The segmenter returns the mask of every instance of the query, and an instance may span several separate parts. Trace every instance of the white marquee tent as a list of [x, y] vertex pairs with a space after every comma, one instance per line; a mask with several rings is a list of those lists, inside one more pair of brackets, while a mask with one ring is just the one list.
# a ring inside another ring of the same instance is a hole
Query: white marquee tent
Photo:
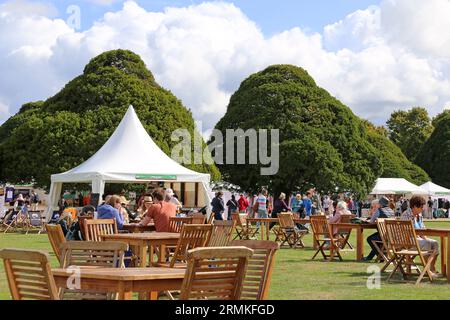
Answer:
[[442, 196], [447, 197], [445, 196], [450, 196], [450, 189], [445, 188], [433, 183], [434, 182], [428, 182], [420, 186], [423, 189], [427, 191], [429, 196], [433, 196], [437, 197]]
[[419, 194], [423, 195], [427, 194], [427, 191], [420, 187], [402, 178], [378, 178], [376, 182], [375, 186], [370, 194], [379, 195], [402, 194]]
[[196, 172], [188, 169], [179, 164], [168, 156], [156, 145], [142, 125], [132, 106], [130, 106], [117, 128], [108, 140], [96, 153], [83, 163], [69, 171], [51, 176], [51, 185], [48, 204], [47, 219], [50, 219], [53, 211], [58, 209], [58, 201], [60, 197], [63, 183], [92, 183], [92, 193], [100, 193], [100, 199], [104, 191], [105, 183], [135, 183], [156, 181], [173, 182], [196, 182], [201, 183], [208, 208], [210, 203], [209, 190], [210, 175]]

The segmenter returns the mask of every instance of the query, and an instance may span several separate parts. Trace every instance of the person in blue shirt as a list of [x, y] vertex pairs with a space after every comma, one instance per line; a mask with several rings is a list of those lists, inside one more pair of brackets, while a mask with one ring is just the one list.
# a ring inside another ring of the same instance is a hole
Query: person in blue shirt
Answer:
[[303, 200], [303, 204], [305, 209], [305, 213], [307, 217], [311, 216], [312, 206], [312, 194], [309, 190], [306, 194], [306, 196]]
[[119, 209], [121, 206], [121, 200], [119, 196], [115, 195], [111, 196], [107, 196], [105, 199], [105, 204], [99, 206], [97, 210], [97, 219], [116, 219], [117, 226], [119, 230], [121, 230], [123, 226], [124, 222], [124, 218], [120, 212], [119, 213]]
[[303, 202], [301, 198], [301, 194], [296, 194], [296, 196], [291, 199], [290, 207], [292, 208], [292, 212], [295, 213], [300, 214], [300, 212], [302, 208]]

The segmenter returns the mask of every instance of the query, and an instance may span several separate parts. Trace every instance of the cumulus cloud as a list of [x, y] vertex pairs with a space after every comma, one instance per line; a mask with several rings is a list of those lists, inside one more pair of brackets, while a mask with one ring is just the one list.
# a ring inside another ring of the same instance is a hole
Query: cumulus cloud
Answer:
[[[133, 1], [126, 1], [120, 11], [107, 13], [88, 30], [77, 32], [68, 27], [63, 20], [17, 15], [0, 9], [0, 69], [7, 72], [0, 74], [0, 99], [8, 112], [15, 113], [24, 102], [46, 98], [55, 93], [69, 80], [82, 72], [84, 65], [93, 57], [103, 51], [120, 48], [133, 50], [141, 56], [159, 83], [176, 94], [193, 113], [195, 118], [202, 121], [204, 131], [210, 130], [225, 112], [230, 96], [245, 78], [271, 64], [288, 63], [304, 67], [319, 84], [352, 108], [355, 113], [378, 124], [384, 123], [393, 110], [419, 105], [427, 107], [433, 115], [443, 110], [450, 100], [450, 65], [446, 45], [450, 39], [443, 16], [450, 16], [450, 7], [447, 0], [384, 0], [381, 5], [359, 10], [324, 28], [322, 33], [308, 33], [297, 27], [266, 38], [257, 25], [233, 4], [219, 2], [207, 3], [180, 8], [167, 8], [162, 12], [148, 12]], [[422, 12], [430, 21], [422, 19], [418, 25], [416, 13], [407, 10], [410, 1], [416, 1]], [[410, 32], [421, 41], [408, 41]], [[6, 120], [5, 114], [0, 112], [0, 123]], [[433, 32], [441, 36], [428, 38]], [[409, 26], [412, 31], [401, 32]], [[437, 18], [442, 21], [432, 22]]]
[[33, 2], [25, 0], [10, 0], [0, 5], [0, 12], [5, 13], [7, 12], [22, 15], [38, 15], [42, 16], [53, 17], [57, 15], [58, 11], [55, 6], [49, 3], [41, 2]]

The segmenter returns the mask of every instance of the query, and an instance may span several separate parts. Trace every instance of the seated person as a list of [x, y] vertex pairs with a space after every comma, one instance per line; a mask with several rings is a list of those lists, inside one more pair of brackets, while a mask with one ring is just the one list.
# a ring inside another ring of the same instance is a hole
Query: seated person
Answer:
[[[389, 199], [384, 196], [378, 200], [378, 206], [375, 199], [372, 203], [372, 207], [371, 214], [370, 223], [375, 223], [378, 218], [391, 218], [395, 216], [394, 212], [389, 206]], [[371, 251], [367, 257], [363, 258], [364, 261], [370, 261], [377, 255], [377, 251], [372, 241], [382, 241], [378, 231], [368, 237], [367, 241], [371, 248]]]
[[97, 219], [111, 219], [115, 218], [116, 220], [117, 226], [120, 231], [123, 227], [124, 222], [124, 218], [122, 215], [119, 211], [121, 207], [121, 201], [119, 196], [115, 195], [112, 196], [108, 195], [105, 199], [105, 204], [99, 206], [97, 212], [98, 212], [97, 217]]
[[[351, 215], [351, 212], [348, 210], [347, 203], [343, 201], [339, 201], [336, 207], [336, 211], [333, 216], [329, 218], [329, 223], [340, 223], [342, 218], [342, 215]], [[339, 227], [333, 225], [332, 229], [333, 235], [333, 236], [337, 236], [339, 232]]]
[[143, 219], [146, 213], [153, 203], [153, 199], [151, 195], [145, 195], [142, 201], [142, 202], [141, 206], [137, 209], [137, 219], [138, 217], [141, 221]]
[[[413, 196], [410, 200], [410, 209], [404, 211], [401, 217], [402, 220], [412, 220], [414, 225], [414, 229], [425, 229], [422, 217], [423, 207], [425, 206], [426, 202], [424, 198], [420, 196]], [[439, 244], [436, 240], [428, 238], [425, 236], [418, 236], [418, 242], [421, 250], [426, 251], [436, 251], [436, 255], [431, 264], [430, 269], [433, 274], [436, 274], [435, 267], [436, 259], [439, 254]], [[427, 259], [429, 257], [424, 257]]]
[[164, 191], [159, 190], [153, 193], [153, 200], [154, 204], [151, 205], [147, 211], [144, 218], [138, 225], [145, 226], [153, 219], [156, 231], [157, 232], [169, 232], [169, 221], [170, 217], [175, 217], [177, 212], [177, 208], [175, 204], [165, 201], [164, 200], [165, 196]]

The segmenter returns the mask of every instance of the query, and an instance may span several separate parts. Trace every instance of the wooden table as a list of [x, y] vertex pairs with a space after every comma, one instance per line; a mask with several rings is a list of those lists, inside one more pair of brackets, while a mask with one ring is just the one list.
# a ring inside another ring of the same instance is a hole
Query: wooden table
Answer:
[[124, 224], [122, 230], [128, 231], [130, 233], [138, 233], [155, 231], [155, 228], [154, 223], [151, 223], [145, 226], [142, 226], [138, 224]]
[[[278, 218], [247, 218], [246, 221], [247, 227], [248, 227], [250, 223], [257, 223], [257, 222], [261, 223], [261, 226], [265, 226], [262, 229], [265, 229], [265, 233], [264, 230], [261, 230], [260, 235], [261, 233], [261, 240], [265, 240], [269, 240], [270, 232], [270, 223], [273, 223], [278, 224], [279, 222]], [[296, 223], [303, 224], [310, 223], [310, 219], [294, 219], [295, 224]], [[264, 239], [264, 235], [266, 236], [265, 239]]]
[[[185, 276], [185, 269], [161, 268], [86, 268], [80, 267], [80, 290], [96, 289], [114, 293], [118, 292], [119, 300], [130, 300], [133, 292], [140, 292], [140, 297], [144, 297], [155, 301], [158, 297], [158, 292], [169, 290], [180, 290]], [[57, 287], [67, 288], [67, 284], [68, 278], [74, 276], [74, 271], [61, 268], [56, 268], [52, 270]]]
[[165, 245], [176, 245], [180, 236], [180, 233], [158, 232], [149, 232], [147, 233], [132, 233], [124, 234], [102, 235], [102, 240], [107, 241], [115, 241], [126, 242], [130, 247], [134, 247], [136, 248], [134, 253], [138, 256], [139, 260], [139, 267], [146, 267], [147, 256], [147, 252], [150, 247], [150, 265], [154, 265], [153, 258], [153, 251], [156, 246], [161, 246], [160, 253], [158, 257], [158, 262], [166, 262], [165, 251]]
[[443, 275], [447, 277], [448, 284], [450, 281], [450, 229], [433, 229], [427, 228], [425, 229], [416, 229], [416, 234], [422, 236], [434, 236], [440, 238], [440, 245], [441, 267], [441, 271]]
[[364, 257], [364, 239], [363, 234], [365, 229], [377, 229], [377, 223], [367, 224], [343, 223], [332, 223], [329, 225], [334, 226], [338, 226], [339, 228], [346, 229], [356, 229], [356, 238], [357, 242], [356, 251], [356, 260], [359, 261], [363, 259]]

